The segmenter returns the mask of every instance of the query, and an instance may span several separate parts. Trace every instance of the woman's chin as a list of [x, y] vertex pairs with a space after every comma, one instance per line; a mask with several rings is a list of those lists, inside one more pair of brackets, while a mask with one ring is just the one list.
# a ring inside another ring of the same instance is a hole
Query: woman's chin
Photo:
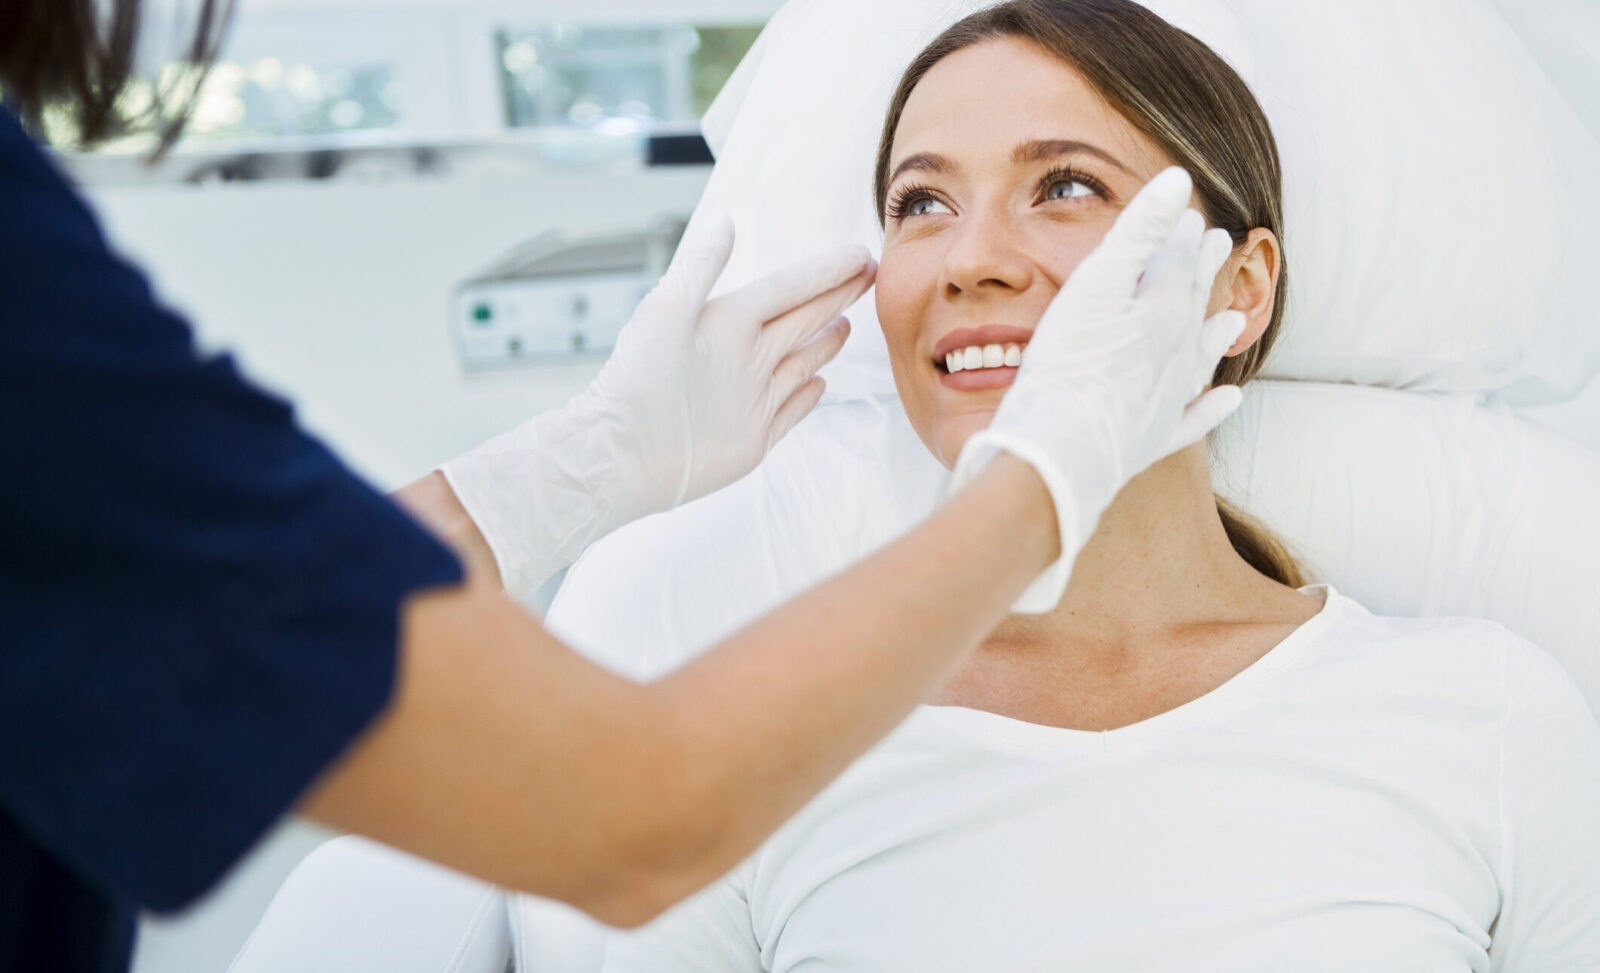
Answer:
[[963, 447], [970, 437], [988, 426], [996, 413], [992, 408], [968, 413], [946, 419], [941, 423], [938, 431], [937, 440], [939, 446], [937, 458], [948, 468], [953, 469]]

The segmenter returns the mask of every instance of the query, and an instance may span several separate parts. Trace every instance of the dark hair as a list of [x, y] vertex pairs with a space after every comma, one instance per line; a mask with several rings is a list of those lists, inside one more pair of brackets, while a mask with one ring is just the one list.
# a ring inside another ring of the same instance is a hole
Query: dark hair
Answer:
[[[893, 138], [912, 91], [932, 67], [952, 53], [991, 39], [1019, 37], [1074, 66], [1103, 98], [1192, 175], [1202, 211], [1210, 224], [1228, 230], [1237, 248], [1254, 228], [1265, 228], [1283, 240], [1280, 160], [1268, 120], [1244, 80], [1205, 44], [1130, 0], [1013, 0], [972, 14], [944, 31], [911, 62], [892, 97], [881, 137], [874, 181], [875, 202], [880, 222], [884, 221]], [[1305, 585], [1304, 572], [1287, 546], [1253, 518], [1224, 498], [1216, 497], [1218, 511], [1233, 547], [1254, 569], [1288, 586]], [[1214, 375], [1215, 383], [1242, 385], [1259, 373], [1279, 333], [1287, 296], [1287, 266], [1280, 251], [1277, 299], [1267, 329], [1245, 353], [1223, 360]]]
[[141, 26], [141, 0], [5, 0], [0, 5], [0, 96], [35, 133], [42, 133], [46, 110], [59, 110], [73, 126], [78, 147], [86, 147], [136, 128], [148, 128], [159, 136], [153, 156], [159, 156], [177, 140], [193, 108], [205, 73], [215, 58], [232, 11], [232, 0], [198, 0], [192, 35], [179, 60], [188, 69], [178, 91], [153, 91], [149, 107], [130, 117], [119, 103], [131, 79]]

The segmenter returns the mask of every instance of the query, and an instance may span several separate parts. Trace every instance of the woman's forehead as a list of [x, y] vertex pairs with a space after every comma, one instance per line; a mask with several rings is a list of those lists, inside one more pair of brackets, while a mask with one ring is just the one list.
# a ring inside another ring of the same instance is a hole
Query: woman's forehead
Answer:
[[956, 51], [932, 67], [911, 92], [895, 132], [891, 162], [891, 173], [914, 155], [934, 155], [960, 168], [975, 165], [1015, 165], [1029, 162], [1018, 149], [1031, 143], [1074, 142], [1100, 150], [1146, 178], [1163, 167], [1159, 148], [1110, 105], [1073, 66], [1030, 42], [1015, 38], [996, 38]]

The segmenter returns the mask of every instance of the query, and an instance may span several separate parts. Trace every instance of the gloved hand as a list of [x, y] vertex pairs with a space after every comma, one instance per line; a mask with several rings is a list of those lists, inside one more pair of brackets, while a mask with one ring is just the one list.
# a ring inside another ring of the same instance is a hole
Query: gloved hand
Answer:
[[439, 468], [490, 546], [507, 590], [524, 596], [579, 555], [586, 546], [623, 524], [712, 492], [752, 471], [769, 449], [813, 408], [824, 390], [816, 371], [836, 355], [848, 335], [849, 323], [838, 315], [871, 286], [877, 266], [863, 247], [845, 247], [818, 254], [708, 303], [707, 299], [734, 246], [732, 224], [724, 221], [683, 242], [666, 274], [635, 311], [594, 383], [564, 407], [538, 416]]
[[1080, 263], [1045, 312], [1030, 341], [1016, 377], [988, 427], [968, 439], [956, 463], [951, 489], [966, 483], [999, 449], [1014, 454], [1036, 468], [1053, 498], [1061, 536], [1061, 557], [1013, 605], [1018, 612], [1046, 612], [1060, 603], [1075, 557], [1122, 486], [1152, 463], [1201, 439], [1239, 406], [1243, 394], [1237, 386], [1221, 386], [1204, 393], [1224, 352], [1235, 342], [1246, 324], [1242, 313], [1227, 310], [1205, 321], [1205, 311], [1215, 276], [1232, 250], [1226, 230], [1205, 231], [1203, 217], [1187, 207], [1193, 182], [1184, 170], [1172, 167], [1151, 180], [1126, 208], [1098, 248]]

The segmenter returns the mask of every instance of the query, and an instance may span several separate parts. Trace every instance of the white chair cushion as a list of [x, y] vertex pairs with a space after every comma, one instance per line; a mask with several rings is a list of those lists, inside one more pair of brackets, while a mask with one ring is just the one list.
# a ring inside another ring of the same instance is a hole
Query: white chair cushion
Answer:
[[512, 947], [505, 892], [427, 861], [359, 837], [347, 836], [327, 841], [305, 858], [280, 888], [254, 932], [229, 969], [229, 973], [347, 973], [354, 970], [381, 970], [387, 973], [505, 973]]

